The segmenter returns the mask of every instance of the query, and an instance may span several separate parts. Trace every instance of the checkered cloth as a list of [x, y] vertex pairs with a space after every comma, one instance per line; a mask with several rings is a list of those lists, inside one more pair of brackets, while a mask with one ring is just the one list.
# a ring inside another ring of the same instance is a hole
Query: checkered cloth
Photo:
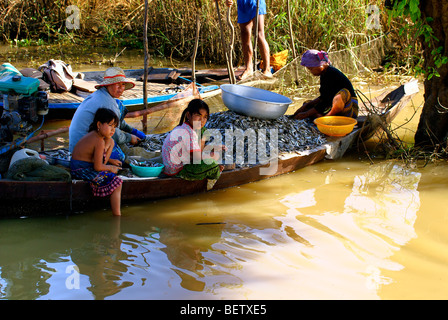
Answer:
[[94, 196], [103, 197], [108, 196], [112, 194], [114, 190], [122, 184], [122, 179], [115, 174], [109, 171], [95, 171], [93, 167], [93, 163], [77, 160], [72, 159], [70, 163], [72, 178], [86, 181], [90, 182], [90, 185], [92, 189]]

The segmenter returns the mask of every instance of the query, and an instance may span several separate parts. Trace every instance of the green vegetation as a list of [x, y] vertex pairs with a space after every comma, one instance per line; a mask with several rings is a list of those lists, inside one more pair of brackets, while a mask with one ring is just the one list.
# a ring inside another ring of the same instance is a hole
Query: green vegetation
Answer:
[[[444, 47], [439, 44], [439, 39], [435, 36], [434, 31], [429, 24], [433, 21], [432, 17], [423, 18], [419, 6], [420, 0], [401, 0], [397, 1], [394, 1], [391, 6], [390, 17], [393, 19], [411, 19], [412, 24], [403, 24], [403, 26], [399, 28], [399, 34], [401, 35], [410, 30], [415, 36], [416, 40], [419, 36], [431, 49], [431, 55], [434, 62], [434, 66], [430, 66], [426, 68], [422, 67], [423, 61], [419, 59], [418, 63], [414, 68], [417, 74], [426, 74], [429, 81], [434, 76], [441, 77], [437, 69], [438, 69], [448, 62], [448, 57], [443, 55]], [[412, 50], [412, 44], [407, 48]]]
[[[6, 12], [0, 19], [0, 32], [3, 40], [13, 45], [42, 44], [105, 46], [112, 47], [119, 51], [124, 47], [133, 48], [142, 48], [144, 0], [118, 0], [114, 1], [100, 0], [91, 1], [81, 0], [18, 0], [14, 1], [0, 0], [0, 12]], [[387, 54], [386, 67], [407, 69], [420, 63], [418, 57], [419, 48], [415, 44], [415, 35], [399, 31], [410, 22], [405, 19], [398, 23], [389, 21], [382, 1], [356, 0], [305, 0], [291, 2], [291, 15], [296, 51], [300, 54], [307, 48], [315, 48], [331, 51], [336, 51], [357, 46], [367, 42], [381, 34], [388, 34], [388, 43], [391, 49]], [[221, 41], [215, 1], [209, 0], [183, 1], [177, 0], [149, 0], [148, 25], [148, 41], [151, 54], [180, 59], [189, 60], [194, 46], [196, 14], [200, 15], [201, 25], [201, 36], [197, 57], [205, 62], [222, 63], [224, 59]], [[266, 34], [273, 53], [290, 48], [289, 25], [286, 0], [267, 0]], [[79, 18], [79, 29], [67, 28], [67, 17], [72, 23], [74, 17]], [[223, 0], [219, 0], [220, 10], [224, 25], [227, 11]], [[240, 45], [235, 46], [236, 62], [241, 61]], [[378, 20], [379, 25], [373, 28], [367, 26], [372, 17]], [[236, 27], [236, 5], [231, 10], [232, 21]], [[377, 6], [376, 17], [368, 11], [371, 5]], [[66, 11], [69, 5], [74, 5], [80, 12]], [[235, 28], [236, 43], [240, 40], [238, 28]], [[406, 53], [396, 56], [398, 51]]]

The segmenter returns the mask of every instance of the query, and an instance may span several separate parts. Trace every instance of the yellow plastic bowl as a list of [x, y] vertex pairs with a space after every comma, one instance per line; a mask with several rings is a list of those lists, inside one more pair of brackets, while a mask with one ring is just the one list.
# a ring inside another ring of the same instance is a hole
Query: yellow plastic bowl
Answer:
[[325, 117], [316, 118], [314, 121], [319, 131], [326, 135], [330, 136], [334, 136], [338, 137], [346, 135], [353, 131], [354, 127], [357, 123], [356, 119], [350, 117], [338, 116], [323, 116]]

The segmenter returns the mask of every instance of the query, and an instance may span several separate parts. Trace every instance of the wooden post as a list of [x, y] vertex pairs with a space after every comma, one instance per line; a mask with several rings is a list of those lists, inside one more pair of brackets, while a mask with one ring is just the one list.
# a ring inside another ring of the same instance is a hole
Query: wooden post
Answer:
[[227, 66], [228, 73], [229, 75], [229, 79], [231, 79], [231, 69], [232, 67], [229, 62], [228, 52], [226, 48], [228, 48], [227, 47], [224, 35], [224, 31], [222, 23], [218, 0], [215, 0], [216, 7], [217, 11], [219, 24], [221, 32], [221, 38], [223, 49], [225, 55]]
[[231, 38], [230, 43], [228, 50], [228, 60], [229, 60], [228, 64], [230, 65], [230, 70], [229, 68], [230, 73], [229, 76], [231, 85], [236, 83], [236, 79], [235, 74], [233, 67], [233, 58], [234, 38], [234, 29], [233, 25], [231, 21], [231, 7], [228, 7], [227, 14], [227, 22], [229, 26], [231, 35], [230, 33]]
[[196, 18], [196, 33], [195, 44], [193, 54], [191, 58], [192, 60], [192, 73], [193, 89], [195, 92], [196, 88], [196, 81], [195, 66], [195, 62], [197, 51], [199, 39], [200, 31], [200, 17], [199, 13], [197, 13]]
[[[288, 18], [289, 25], [289, 29], [291, 45], [293, 56], [293, 61], [297, 60], [296, 59], [296, 54], [294, 41], [294, 37], [293, 33], [292, 26], [290, 7], [290, 0], [287, 0]], [[294, 70], [295, 70], [295, 81], [297, 85], [299, 84], [298, 67], [296, 63]]]
[[[145, 111], [148, 107], [147, 98], [147, 89], [148, 67], [148, 46], [147, 35], [148, 13], [148, 0], [145, 0], [144, 23], [143, 37], [144, 53], [144, 66], [143, 89], [143, 95], [144, 107]], [[147, 131], [147, 115], [145, 114], [142, 119], [142, 123], [143, 131], [146, 135]]]
[[259, 4], [260, 0], [257, 0], [256, 12], [255, 19], [255, 30], [254, 39], [253, 52], [254, 52], [253, 56], [254, 72], [258, 71], [257, 70], [256, 62], [257, 56], [258, 31], [259, 17]]

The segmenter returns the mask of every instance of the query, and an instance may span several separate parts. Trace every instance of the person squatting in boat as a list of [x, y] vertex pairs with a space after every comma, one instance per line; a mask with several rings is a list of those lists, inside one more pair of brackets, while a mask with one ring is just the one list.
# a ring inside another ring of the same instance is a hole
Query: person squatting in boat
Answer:
[[109, 196], [113, 215], [117, 216], [121, 216], [121, 198], [122, 180], [116, 175], [122, 164], [119, 160], [110, 158], [115, 143], [112, 137], [120, 120], [115, 112], [106, 108], [99, 108], [95, 114], [94, 118], [89, 127], [89, 132], [80, 139], [74, 147], [70, 163], [71, 174], [73, 178], [88, 181], [92, 189], [94, 196], [102, 197]]
[[303, 105], [292, 115], [292, 118], [302, 120], [300, 119], [310, 118], [312, 119], [324, 116], [344, 116], [351, 117], [356, 119], [358, 115], [358, 101], [352, 84], [348, 78], [339, 70], [331, 65], [327, 52], [315, 50], [308, 50], [303, 55], [301, 59], [301, 65], [306, 67], [310, 71], [312, 75], [320, 77], [320, 96], [313, 100], [309, 101], [305, 101]]

